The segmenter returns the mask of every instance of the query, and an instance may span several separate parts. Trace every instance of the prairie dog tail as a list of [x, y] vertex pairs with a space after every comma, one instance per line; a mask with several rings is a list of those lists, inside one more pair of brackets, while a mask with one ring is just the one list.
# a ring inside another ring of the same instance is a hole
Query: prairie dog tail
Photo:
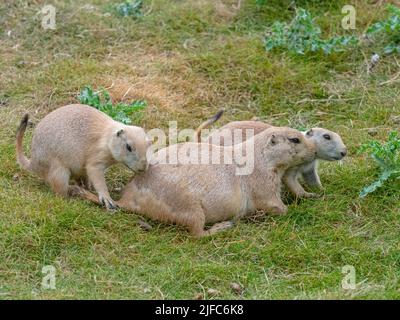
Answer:
[[22, 142], [25, 131], [28, 123], [29, 115], [25, 114], [21, 121], [20, 125], [17, 132], [16, 139], [16, 149], [17, 161], [20, 166], [24, 169], [28, 171], [30, 171], [30, 160], [24, 155], [23, 150]]
[[221, 108], [215, 115], [204, 122], [197, 128], [195, 138], [195, 142], [200, 142], [201, 140], [201, 131], [217, 121], [218, 121], [224, 112], [223, 108], [222, 110]]

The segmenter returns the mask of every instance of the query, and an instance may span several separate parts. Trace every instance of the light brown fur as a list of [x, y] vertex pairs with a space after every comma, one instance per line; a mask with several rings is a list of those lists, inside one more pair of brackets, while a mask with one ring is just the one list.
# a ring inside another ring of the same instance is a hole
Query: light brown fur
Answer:
[[[180, 150], [184, 148], [193, 152], [197, 150], [201, 155], [213, 152], [223, 157], [224, 152], [241, 152], [252, 148], [247, 148], [249, 144], [254, 144], [254, 169], [252, 173], [247, 175], [235, 175], [237, 164], [152, 164], [146, 173], [136, 177], [125, 187], [122, 197], [116, 204], [121, 207], [147, 216], [155, 220], [175, 223], [187, 227], [193, 236], [200, 237], [213, 234], [232, 225], [228, 220], [236, 219], [260, 210], [276, 214], [284, 214], [287, 210], [280, 197], [280, 187], [281, 177], [288, 168], [313, 158], [315, 154], [315, 147], [301, 133], [296, 130], [288, 128], [272, 128], [241, 144], [229, 147], [223, 147], [201, 143], [184, 143], [170, 146], [159, 151], [156, 156], [167, 154], [175, 149]], [[95, 196], [84, 190], [82, 196], [97, 203]], [[208, 231], [204, 229], [206, 223], [215, 223]], [[296, 144], [293, 139], [299, 139]]]
[[[17, 133], [16, 149], [18, 162], [22, 168], [38, 175], [46, 180], [50, 185], [55, 193], [65, 196], [74, 192], [74, 187], [69, 184], [70, 177], [78, 181], [82, 178], [87, 178], [98, 193], [99, 201], [109, 209], [114, 209], [115, 206], [109, 194], [104, 175], [106, 170], [110, 165], [121, 162], [134, 171], [144, 171], [147, 167], [146, 153], [149, 143], [143, 128], [132, 126], [127, 126], [113, 120], [105, 114], [89, 106], [76, 104], [59, 108], [49, 114], [39, 122], [34, 132], [31, 149], [31, 159], [26, 158], [23, 153], [22, 142], [28, 119], [28, 114], [24, 117]], [[132, 150], [128, 151], [128, 145]]]

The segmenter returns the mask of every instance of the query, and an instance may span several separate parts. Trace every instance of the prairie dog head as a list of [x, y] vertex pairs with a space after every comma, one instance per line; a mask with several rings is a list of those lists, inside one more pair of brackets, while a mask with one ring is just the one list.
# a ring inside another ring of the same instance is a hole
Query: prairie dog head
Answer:
[[114, 131], [108, 145], [110, 152], [116, 161], [124, 164], [133, 171], [138, 172], [144, 171], [148, 168], [148, 163], [146, 155], [147, 150], [151, 143], [151, 141], [142, 128], [135, 126], [125, 126]]
[[316, 147], [316, 158], [329, 161], [341, 160], [347, 153], [347, 149], [342, 140], [340, 136], [336, 133], [323, 128], [313, 128], [304, 133], [307, 139], [314, 142]]
[[315, 158], [316, 152], [314, 143], [305, 138], [303, 134], [297, 130], [286, 127], [282, 127], [278, 128], [271, 128], [264, 131], [269, 133], [268, 149], [270, 154], [268, 157], [268, 161], [272, 161], [279, 165], [290, 167], [313, 160]]

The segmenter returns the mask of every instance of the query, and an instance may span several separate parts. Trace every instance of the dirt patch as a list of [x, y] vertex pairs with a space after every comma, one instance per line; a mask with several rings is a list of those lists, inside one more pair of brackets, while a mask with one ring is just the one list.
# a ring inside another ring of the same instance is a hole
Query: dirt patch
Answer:
[[[146, 52], [140, 53], [135, 52], [132, 56], [127, 54], [112, 56], [106, 63], [113, 69], [113, 74], [104, 82], [108, 84], [108, 89], [114, 101], [130, 101], [140, 99], [145, 99], [148, 103], [148, 107], [146, 113], [151, 114], [154, 119], [147, 119], [155, 124], [162, 119], [178, 120], [182, 116], [186, 117], [203, 118], [213, 113], [214, 108], [211, 106], [216, 104], [218, 97], [217, 93], [212, 90], [212, 83], [206, 79], [203, 78], [190, 68], [181, 54], [175, 52], [151, 53]], [[206, 110], [210, 108], [213, 110]]]
[[[109, 89], [111, 96], [118, 101], [128, 101], [134, 99], [145, 99], [150, 104], [157, 105], [158, 107], [172, 111], [177, 107], [181, 107], [187, 103], [187, 88], [180, 91], [172, 90], [177, 86], [184, 87], [183, 75], [189, 72], [184, 68], [180, 67], [176, 61], [177, 57], [166, 54], [143, 54], [139, 55], [136, 53], [133, 55], [115, 56], [108, 63], [113, 69], [123, 71], [110, 77], [109, 82], [112, 83]], [[171, 71], [167, 73], [165, 66], [174, 66], [170, 69], [175, 69], [175, 72]], [[178, 73], [177, 67], [181, 72], [180, 76]]]
[[224, 21], [228, 21], [234, 18], [239, 12], [241, 7], [244, 0], [215, 0], [217, 1], [211, 0], [196, 0], [187, 2], [186, 6], [197, 10], [206, 11], [216, 16], [220, 20]]

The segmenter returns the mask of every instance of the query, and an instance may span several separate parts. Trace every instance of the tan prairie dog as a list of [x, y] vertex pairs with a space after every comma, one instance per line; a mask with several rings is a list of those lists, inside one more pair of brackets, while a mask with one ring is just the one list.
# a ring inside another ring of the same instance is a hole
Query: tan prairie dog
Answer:
[[[315, 146], [298, 131], [288, 128], [271, 128], [241, 144], [229, 147], [223, 147], [205, 143], [186, 143], [176, 144], [160, 150], [154, 155], [159, 159], [164, 159], [168, 154], [172, 154], [176, 151], [182, 151], [186, 154], [197, 154], [197, 158], [204, 159], [211, 155], [221, 157], [228, 153], [240, 154], [244, 150], [251, 150], [253, 162], [253, 169], [251, 173], [244, 175], [237, 175], [238, 164], [234, 161], [230, 164], [224, 164], [225, 160], [219, 164], [208, 163], [198, 164], [189, 163], [183, 164], [173, 164], [165, 163], [151, 164], [149, 168], [143, 175], [135, 176], [125, 188], [121, 199], [116, 202], [118, 206], [144, 215], [156, 220], [175, 223], [187, 227], [193, 236], [200, 237], [213, 234], [232, 225], [228, 220], [236, 219], [260, 210], [276, 214], [284, 214], [287, 210], [281, 199], [280, 192], [281, 178], [287, 168], [312, 159], [315, 155]], [[84, 198], [97, 202], [97, 197], [82, 189]], [[204, 226], [209, 223], [215, 224], [207, 231]]]
[[23, 154], [22, 140], [28, 121], [28, 115], [24, 115], [17, 133], [16, 149], [17, 153], [17, 161], [23, 169], [37, 174], [48, 182], [55, 193], [66, 196], [74, 192], [74, 187], [69, 184], [70, 178], [77, 180], [87, 178], [98, 194], [99, 200], [108, 209], [116, 209], [115, 205], [109, 194], [105, 179], [105, 171], [111, 164], [122, 163], [135, 172], [143, 171], [147, 168], [146, 152], [149, 145], [149, 141], [144, 130], [139, 127], [125, 125], [115, 121], [105, 114], [88, 105], [74, 104], [58, 108], [43, 118], [38, 124], [34, 131], [31, 149], [31, 160]]
[[[306, 138], [315, 143], [316, 149], [316, 158], [288, 170], [283, 179], [290, 191], [298, 197], [312, 197], [316, 196], [314, 193], [306, 192], [298, 180], [301, 175], [307, 185], [312, 187], [323, 188], [318, 173], [318, 160], [322, 160], [333, 161], [340, 160], [347, 155], [347, 149], [340, 136], [336, 133], [323, 128], [313, 128], [303, 133]], [[250, 130], [250, 134], [254, 130], [254, 136], [273, 126], [260, 121], [235, 121], [227, 124], [216, 131], [202, 141], [218, 145], [228, 146], [232, 144], [235, 138], [233, 134], [236, 129], [238, 132], [239, 142], [247, 139], [246, 130]], [[208, 124], [206, 121], [197, 131], [199, 142], [201, 133], [199, 129], [205, 128]]]

